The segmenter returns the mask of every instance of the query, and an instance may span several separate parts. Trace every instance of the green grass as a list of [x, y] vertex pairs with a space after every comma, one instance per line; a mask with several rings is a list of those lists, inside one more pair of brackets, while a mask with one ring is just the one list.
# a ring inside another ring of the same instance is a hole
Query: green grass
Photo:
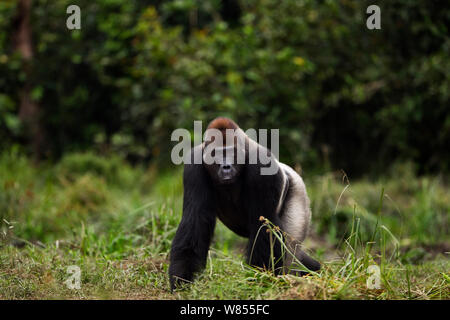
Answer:
[[[255, 269], [244, 264], [245, 239], [238, 237], [219, 223], [216, 230], [206, 269], [197, 278], [193, 284], [172, 294], [168, 291], [168, 252], [181, 215], [182, 199], [181, 170], [158, 172], [157, 168], [133, 168], [115, 156], [104, 158], [89, 153], [68, 155], [55, 165], [33, 166], [28, 159], [14, 152], [4, 152], [0, 158], [0, 299], [279, 299], [450, 299], [449, 247], [450, 188], [445, 177], [414, 177], [409, 166], [398, 166], [377, 181], [342, 179], [340, 172], [304, 178], [313, 204], [312, 230], [305, 246], [311, 254], [321, 260], [323, 268], [319, 273], [302, 278], [289, 275], [275, 276], [269, 271]], [[81, 290], [70, 289], [64, 284], [69, 276], [66, 268], [76, 264], [81, 270]], [[381, 289], [369, 289], [366, 284], [369, 275], [366, 268], [374, 264], [380, 267]]]

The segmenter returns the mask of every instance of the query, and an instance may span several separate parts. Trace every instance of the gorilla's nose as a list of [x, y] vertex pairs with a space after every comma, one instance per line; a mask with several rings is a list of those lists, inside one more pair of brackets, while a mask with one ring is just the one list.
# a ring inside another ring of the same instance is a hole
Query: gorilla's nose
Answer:
[[221, 170], [225, 173], [230, 172], [231, 170], [231, 165], [229, 164], [222, 164], [221, 166]]

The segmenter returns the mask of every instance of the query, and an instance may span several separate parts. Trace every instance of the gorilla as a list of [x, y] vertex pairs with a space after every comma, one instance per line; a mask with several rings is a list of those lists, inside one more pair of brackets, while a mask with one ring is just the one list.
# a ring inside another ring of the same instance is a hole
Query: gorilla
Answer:
[[[278, 161], [271, 151], [252, 139], [231, 119], [220, 117], [212, 121], [206, 130], [204, 142], [192, 149], [189, 156], [191, 161], [186, 161], [184, 166], [183, 181], [184, 190], [182, 218], [173, 240], [170, 255], [169, 277], [171, 290], [186, 282], [192, 282], [195, 274], [204, 269], [217, 218], [226, 226], [238, 235], [249, 239], [247, 249], [247, 263], [253, 266], [274, 270], [276, 274], [287, 273], [302, 275], [308, 273], [304, 268], [300, 271], [298, 261], [310, 271], [318, 271], [321, 265], [299, 248], [308, 233], [311, 213], [309, 200], [303, 180], [292, 168]], [[266, 218], [272, 223], [282, 236], [284, 245], [269, 232]], [[276, 168], [269, 174], [261, 173], [270, 166]], [[201, 159], [200, 163], [192, 160]]]

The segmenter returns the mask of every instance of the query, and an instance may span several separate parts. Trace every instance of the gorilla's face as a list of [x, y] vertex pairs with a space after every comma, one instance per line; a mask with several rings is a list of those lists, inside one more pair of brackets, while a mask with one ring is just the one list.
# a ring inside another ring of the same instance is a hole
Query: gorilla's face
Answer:
[[[214, 159], [214, 164], [204, 164], [214, 183], [221, 185], [226, 185], [234, 183], [238, 180], [246, 162], [241, 160], [244, 158], [239, 158], [238, 153], [239, 152], [235, 147], [232, 146], [228, 147], [221, 147], [215, 148], [212, 152], [212, 156]], [[238, 158], [240, 160], [238, 163]]]

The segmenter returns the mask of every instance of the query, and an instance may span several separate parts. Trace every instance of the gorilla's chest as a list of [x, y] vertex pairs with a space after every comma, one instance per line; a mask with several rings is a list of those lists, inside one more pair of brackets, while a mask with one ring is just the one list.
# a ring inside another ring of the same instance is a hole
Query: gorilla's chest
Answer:
[[247, 224], [248, 220], [248, 216], [243, 204], [243, 197], [240, 186], [235, 186], [232, 188], [225, 188], [218, 193], [218, 200], [217, 198], [218, 206], [218, 218], [231, 230], [237, 234], [244, 237], [248, 237], [249, 232]]

